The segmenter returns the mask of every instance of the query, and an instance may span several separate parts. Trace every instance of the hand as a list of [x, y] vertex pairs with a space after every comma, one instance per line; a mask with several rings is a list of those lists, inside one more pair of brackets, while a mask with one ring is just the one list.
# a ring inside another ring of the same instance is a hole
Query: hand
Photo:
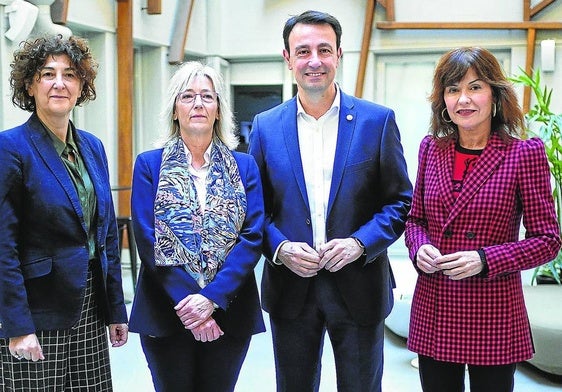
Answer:
[[419, 269], [424, 272], [430, 274], [440, 271], [440, 268], [435, 264], [435, 259], [441, 255], [440, 251], [432, 245], [428, 244], [423, 244], [418, 250], [416, 258], [416, 264]]
[[23, 335], [25, 336], [14, 337], [9, 339], [9, 351], [16, 359], [20, 360], [22, 359], [31, 360], [34, 362], [45, 359], [42, 350], [36, 334]]
[[222, 330], [213, 318], [209, 316], [209, 318], [199, 325], [191, 330], [194, 337], [197, 341], [205, 342], [209, 342], [213, 341], [217, 339], [225, 333]]
[[436, 266], [442, 270], [444, 275], [449, 276], [450, 279], [455, 280], [459, 280], [479, 274], [483, 268], [483, 264], [477, 251], [463, 251], [437, 257], [434, 261]]
[[214, 311], [214, 306], [211, 300], [208, 299], [202, 295], [198, 294], [192, 294], [181, 300], [174, 308], [177, 315], [186, 329], [192, 329], [197, 327], [209, 318]]
[[121, 347], [127, 342], [128, 338], [128, 326], [125, 322], [121, 324], [110, 324], [109, 329], [110, 339], [111, 344], [112, 342], [112, 347]]
[[278, 259], [289, 269], [296, 274], [302, 277], [310, 277], [315, 276], [320, 268], [319, 267], [320, 257], [315, 249], [311, 248], [307, 243], [297, 242], [286, 242], [281, 247], [278, 253]]
[[320, 247], [319, 252], [321, 259], [319, 264], [319, 268], [324, 268], [331, 272], [336, 272], [348, 264], [358, 259], [363, 253], [363, 249], [354, 238], [347, 238], [345, 239], [333, 239]]

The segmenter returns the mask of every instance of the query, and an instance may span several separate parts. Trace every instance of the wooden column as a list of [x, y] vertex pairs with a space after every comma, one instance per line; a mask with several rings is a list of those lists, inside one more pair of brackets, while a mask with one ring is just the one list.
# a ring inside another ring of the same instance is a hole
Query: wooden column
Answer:
[[[134, 54], [132, 29], [133, 25], [132, 12], [133, 0], [117, 0], [117, 107], [118, 127], [117, 131], [118, 137], [118, 187], [125, 187], [130, 186], [132, 182], [133, 148], [133, 75], [134, 70], [133, 63], [133, 58]], [[130, 191], [122, 191], [118, 193], [118, 200], [119, 208], [118, 215], [123, 216], [130, 216]]]
[[363, 33], [362, 43], [360, 56], [358, 69], [358, 73], [356, 81], [355, 96], [362, 97], [363, 93], [364, 81], [369, 52], [370, 42], [372, 31], [373, 22], [375, 13], [375, 6], [376, 0], [367, 0]]
[[194, 0], [177, 1], [176, 7], [176, 11], [172, 29], [172, 36], [170, 44], [169, 55], [168, 60], [169, 64], [178, 64], [182, 63], [184, 59], [185, 47], [189, 26], [194, 4]]
[[58, 24], [65, 25], [67, 20], [68, 6], [69, 0], [56, 0], [50, 5], [51, 18], [54, 24]]
[[[535, 49], [536, 29], [530, 27], [527, 31], [527, 47], [525, 67], [525, 72], [530, 75], [532, 74], [535, 54]], [[524, 91], [522, 107], [523, 112], [526, 113], [530, 110], [530, 104], [531, 90], [529, 86], [525, 86]]]
[[530, 11], [530, 16], [531, 18], [541, 11], [549, 5], [556, 1], [557, 0], [543, 0], [534, 6], [533, 6]]
[[161, 0], [147, 0], [147, 4], [146, 11], [147, 9], [147, 14], [151, 15], [156, 14], [161, 14], [162, 10], [162, 7]]
[[531, 0], [523, 0], [523, 20], [526, 21], [530, 21], [531, 19]]

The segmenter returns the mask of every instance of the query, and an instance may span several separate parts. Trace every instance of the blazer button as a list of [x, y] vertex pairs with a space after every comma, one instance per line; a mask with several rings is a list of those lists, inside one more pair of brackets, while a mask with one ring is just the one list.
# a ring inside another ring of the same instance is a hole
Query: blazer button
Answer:
[[476, 235], [475, 234], [474, 232], [469, 231], [467, 232], [466, 233], [466, 238], [470, 239], [474, 239]]
[[447, 238], [451, 238], [453, 233], [451, 229], [446, 229], [444, 232], [444, 237]]

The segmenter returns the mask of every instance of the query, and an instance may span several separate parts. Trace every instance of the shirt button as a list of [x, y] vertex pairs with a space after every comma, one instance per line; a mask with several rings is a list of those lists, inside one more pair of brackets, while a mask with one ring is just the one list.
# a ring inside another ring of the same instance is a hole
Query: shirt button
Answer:
[[453, 233], [451, 229], [446, 229], [444, 232], [444, 237], [447, 238], [451, 238]]
[[310, 218], [309, 220], [307, 217], [306, 222], [306, 224], [309, 225], [311, 224]]
[[466, 238], [470, 239], [474, 239], [476, 235], [475, 234], [474, 232], [469, 231], [467, 232], [466, 233]]

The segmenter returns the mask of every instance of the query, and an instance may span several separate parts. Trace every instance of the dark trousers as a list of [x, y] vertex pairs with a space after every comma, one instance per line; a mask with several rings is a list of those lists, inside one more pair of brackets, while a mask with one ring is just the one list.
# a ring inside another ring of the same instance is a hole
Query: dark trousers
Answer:
[[144, 335], [140, 336], [141, 344], [149, 367], [156, 392], [229, 392], [233, 391], [249, 346], [251, 338], [239, 339], [226, 334], [212, 342], [199, 342], [194, 339], [190, 331], [168, 337], [151, 337]]
[[[462, 364], [438, 361], [430, 357], [419, 355], [419, 371], [423, 392], [463, 392], [465, 389], [464, 383], [465, 375], [465, 365]], [[468, 368], [471, 392], [512, 392], [514, 388], [514, 375], [517, 364], [507, 364], [509, 365], [487, 366], [468, 365]]]
[[286, 319], [270, 316], [274, 349], [276, 370], [277, 392], [310, 392], [319, 390], [321, 370], [321, 359], [325, 334], [327, 330], [333, 348], [336, 366], [337, 386], [339, 392], [381, 392], [383, 367], [384, 322], [374, 325], [362, 326], [355, 323], [348, 311], [340, 295], [332, 274], [323, 270], [318, 276], [314, 277], [303, 312], [297, 319]]

